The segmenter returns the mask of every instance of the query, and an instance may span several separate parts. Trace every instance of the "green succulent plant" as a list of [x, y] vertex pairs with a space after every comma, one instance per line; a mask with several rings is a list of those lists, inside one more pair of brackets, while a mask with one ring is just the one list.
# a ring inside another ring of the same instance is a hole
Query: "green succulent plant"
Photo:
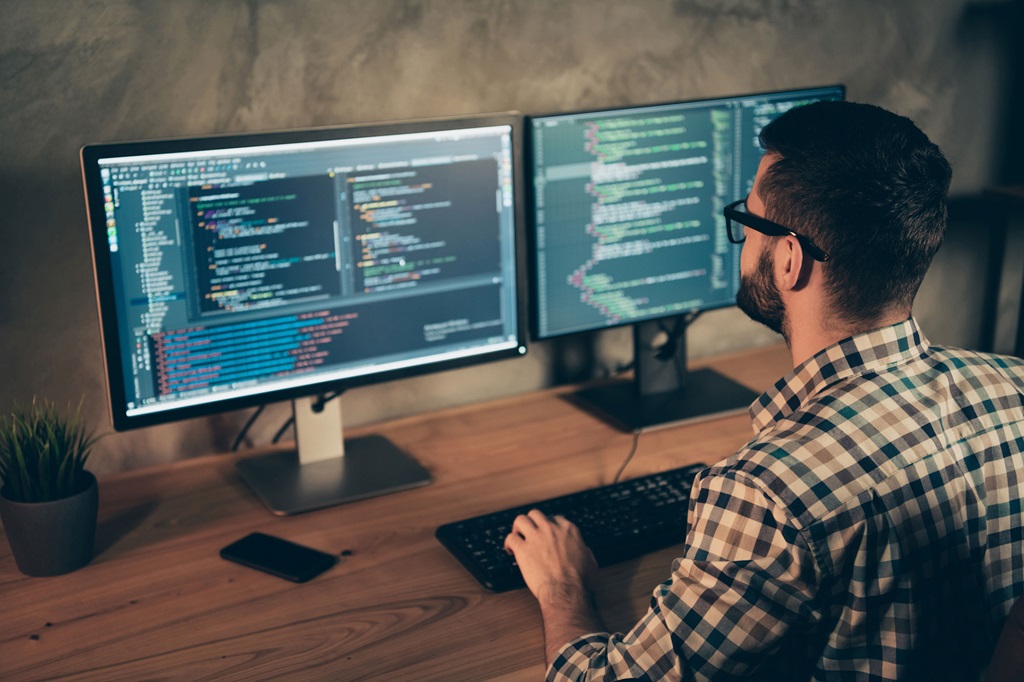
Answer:
[[90, 479], [86, 474], [84, 467], [92, 448], [99, 439], [94, 432], [88, 430], [81, 415], [81, 404], [72, 412], [70, 406], [65, 412], [49, 401], [33, 399], [32, 405], [25, 407], [17, 405], [10, 415], [0, 415], [0, 493], [9, 500], [20, 502], [45, 502], [69, 497], [85, 489]]

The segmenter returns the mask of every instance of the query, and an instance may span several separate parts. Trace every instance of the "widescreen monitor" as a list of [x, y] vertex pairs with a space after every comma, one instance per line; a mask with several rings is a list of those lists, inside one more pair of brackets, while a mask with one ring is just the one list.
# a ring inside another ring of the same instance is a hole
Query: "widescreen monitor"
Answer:
[[241, 461], [242, 475], [276, 513], [293, 513], [429, 481], [423, 468], [378, 436], [342, 444], [340, 402], [321, 399], [349, 387], [523, 355], [526, 351], [523, 282], [522, 115], [507, 114], [213, 137], [87, 145], [81, 152], [112, 420], [119, 431], [286, 399], [295, 400], [298, 452]]
[[750, 193], [762, 151], [757, 137], [764, 126], [790, 108], [817, 101], [843, 99], [844, 87], [831, 86], [703, 100], [529, 117], [532, 232], [532, 325], [534, 338], [545, 339], [633, 324], [634, 340], [634, 382], [619, 381], [573, 394], [574, 400], [623, 428], [633, 430], [746, 408], [757, 395], [713, 371], [686, 372], [685, 328], [697, 313], [733, 305], [739, 283], [739, 248], [728, 241], [723, 206]]

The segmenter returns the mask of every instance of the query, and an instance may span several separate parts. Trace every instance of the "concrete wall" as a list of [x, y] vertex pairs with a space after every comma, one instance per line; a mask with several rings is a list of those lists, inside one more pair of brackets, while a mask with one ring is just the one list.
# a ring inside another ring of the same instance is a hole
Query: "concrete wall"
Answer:
[[[955, 168], [954, 194], [969, 200], [988, 184], [1006, 181], [1010, 120], [1009, 84], [1015, 75], [1009, 17], [1020, 14], [1013, 2], [952, 0], [675, 0], [306, 0], [302, 1], [152, 0], [60, 3], [49, 0], [1, 1], [0, 47], [0, 410], [38, 394], [63, 402], [85, 400], [87, 418], [103, 428], [109, 423], [77, 150], [83, 143], [325, 125], [517, 109], [532, 113], [698, 98], [842, 82], [851, 99], [879, 104], [911, 117], [946, 151]], [[356, 424], [534, 389], [559, 380], [597, 374], [629, 359], [629, 333], [620, 330], [560, 343], [534, 344], [527, 358], [355, 390], [345, 396], [346, 421]], [[980, 281], [985, 271], [986, 222], [962, 210], [918, 300], [917, 313], [933, 341], [970, 346], [979, 342]], [[97, 449], [91, 469], [101, 473], [222, 450], [229, 445], [249, 410], [110, 436]], [[690, 329], [691, 354], [697, 356], [779, 340], [733, 310], [708, 313]], [[289, 412], [285, 403], [270, 407], [250, 434], [256, 443], [266, 443]], [[595, 352], [596, 367], [578, 360]]]

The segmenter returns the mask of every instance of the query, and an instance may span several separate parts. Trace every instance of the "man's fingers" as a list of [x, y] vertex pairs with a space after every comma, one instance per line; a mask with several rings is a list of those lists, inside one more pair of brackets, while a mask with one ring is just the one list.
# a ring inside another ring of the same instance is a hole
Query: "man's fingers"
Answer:
[[534, 530], [538, 527], [535, 519], [532, 515], [538, 510], [532, 510], [529, 514], [517, 516], [514, 520], [512, 526], [512, 532], [521, 534]]
[[534, 509], [526, 514], [519, 515], [514, 519], [511, 530], [505, 541], [504, 546], [507, 551], [514, 552], [515, 547], [521, 546], [525, 539], [526, 535], [538, 530], [538, 523], [542, 523], [546, 521], [547, 517], [542, 514], [539, 510]]
[[538, 509], [533, 509], [528, 512], [527, 516], [535, 525], [535, 527], [539, 527], [541, 523], [550, 522], [550, 520], [548, 516]]
[[510, 534], [505, 540], [504, 548], [513, 554], [517, 548], [521, 548], [536, 531], [543, 529], [558, 529], [579, 536], [578, 528], [570, 521], [560, 514], [550, 517], [538, 509], [531, 509], [528, 513], [517, 516], [513, 522]]
[[505, 551], [514, 554], [516, 549], [524, 542], [522, 535], [514, 532], [507, 536], [504, 542], [504, 547]]

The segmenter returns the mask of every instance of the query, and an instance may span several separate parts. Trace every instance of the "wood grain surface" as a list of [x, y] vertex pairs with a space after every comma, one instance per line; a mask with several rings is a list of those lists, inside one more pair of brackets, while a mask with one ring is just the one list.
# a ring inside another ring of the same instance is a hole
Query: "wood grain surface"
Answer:
[[[85, 568], [63, 577], [29, 578], [19, 574], [6, 541], [0, 541], [0, 680], [284, 679], [383, 680], [539, 680], [545, 671], [541, 623], [535, 601], [526, 590], [496, 595], [484, 592], [433, 537], [437, 526], [450, 521], [608, 483], [632, 447], [632, 438], [562, 400], [565, 389], [553, 390], [408, 418], [357, 430], [384, 434], [430, 469], [435, 482], [425, 487], [286, 518], [272, 516], [241, 481], [233, 465], [238, 455], [211, 455], [101, 479], [96, 558]], [[712, 463], [732, 453], [751, 436], [748, 418], [744, 414], [643, 433], [624, 479], [697, 461]], [[350, 551], [335, 568], [306, 584], [295, 584], [221, 560], [218, 549], [255, 530], [335, 553]], [[627, 629], [645, 611], [651, 589], [668, 575], [675, 548], [601, 571], [597, 595], [602, 615], [611, 629]], [[758, 390], [764, 390], [790, 367], [785, 347], [773, 347], [715, 359], [710, 365]]]

